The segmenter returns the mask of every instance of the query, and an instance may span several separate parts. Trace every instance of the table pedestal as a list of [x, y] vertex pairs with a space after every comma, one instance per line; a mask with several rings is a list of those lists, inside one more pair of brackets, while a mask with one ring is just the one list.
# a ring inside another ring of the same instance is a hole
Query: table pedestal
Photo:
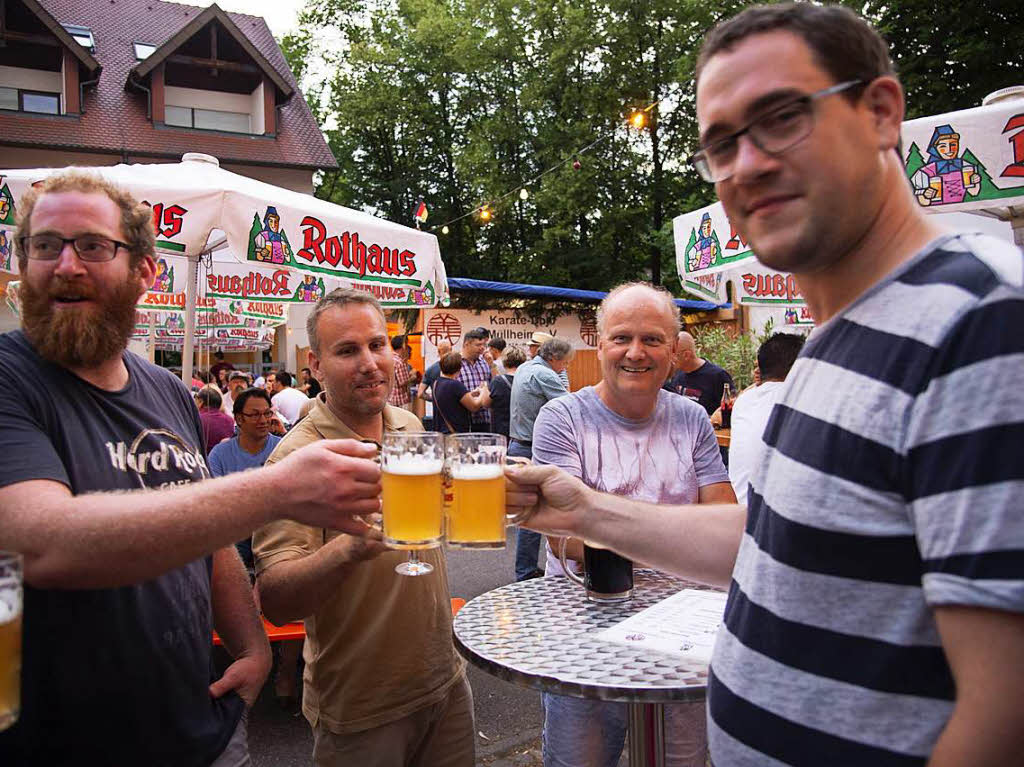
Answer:
[[631, 703], [629, 707], [628, 720], [628, 750], [630, 767], [665, 767], [665, 757], [664, 704], [655, 704]]

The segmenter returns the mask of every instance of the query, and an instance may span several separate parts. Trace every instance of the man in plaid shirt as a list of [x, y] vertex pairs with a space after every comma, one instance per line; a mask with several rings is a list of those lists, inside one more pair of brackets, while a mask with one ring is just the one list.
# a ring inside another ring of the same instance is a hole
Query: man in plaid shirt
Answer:
[[[462, 367], [456, 378], [469, 390], [488, 384], [492, 376], [491, 364], [483, 357], [489, 335], [482, 327], [467, 332], [464, 336], [464, 341], [461, 352], [462, 360]], [[481, 408], [472, 414], [472, 432], [490, 432], [491, 417], [490, 408]]]
[[412, 410], [412, 398], [410, 390], [410, 386], [416, 382], [416, 373], [407, 361], [411, 354], [411, 350], [406, 343], [406, 335], [397, 335], [391, 341], [394, 360], [394, 384], [388, 399], [388, 404], [408, 410]]

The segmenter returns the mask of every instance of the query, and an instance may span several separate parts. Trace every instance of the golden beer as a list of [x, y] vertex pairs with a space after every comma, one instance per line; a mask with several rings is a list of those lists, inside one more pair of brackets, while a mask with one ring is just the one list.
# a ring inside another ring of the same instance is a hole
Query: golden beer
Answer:
[[493, 464], [474, 465], [466, 464], [452, 467], [451, 499], [447, 504], [447, 540], [450, 546], [457, 548], [503, 548], [505, 544], [505, 482], [502, 466]]
[[16, 722], [20, 711], [21, 640], [21, 613], [20, 608], [16, 611], [0, 597], [0, 731], [5, 730]]
[[382, 470], [383, 504], [383, 524], [385, 543], [392, 548], [403, 549], [431, 548], [439, 545], [442, 533], [442, 460], [419, 456], [404, 456], [386, 460]]

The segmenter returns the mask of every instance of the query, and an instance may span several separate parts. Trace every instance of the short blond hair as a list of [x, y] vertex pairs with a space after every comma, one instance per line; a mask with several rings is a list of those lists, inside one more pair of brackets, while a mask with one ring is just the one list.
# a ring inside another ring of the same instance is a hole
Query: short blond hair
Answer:
[[635, 281], [619, 285], [612, 289], [602, 301], [597, 311], [596, 322], [599, 335], [603, 334], [605, 317], [612, 303], [623, 293], [635, 288], [641, 288], [650, 292], [656, 300], [663, 302], [667, 312], [672, 319], [674, 334], [678, 334], [682, 326], [679, 311], [675, 303], [674, 297], [664, 288], [644, 282]]
[[36, 184], [22, 199], [17, 207], [17, 227], [15, 237], [19, 269], [24, 270], [28, 258], [22, 243], [23, 238], [32, 235], [30, 224], [32, 214], [37, 203], [44, 195], [71, 192], [104, 195], [117, 205], [121, 213], [121, 228], [123, 237], [131, 256], [130, 263], [134, 268], [146, 256], [153, 257], [155, 253], [155, 232], [152, 209], [147, 205], [140, 203], [128, 192], [98, 174], [78, 169], [72, 169], [55, 174]]
[[313, 310], [307, 318], [306, 326], [310, 347], [314, 354], [320, 355], [320, 344], [318, 322], [320, 317], [324, 312], [333, 307], [343, 309], [350, 305], [361, 306], [368, 306], [376, 310], [386, 328], [387, 321], [382, 307], [377, 299], [370, 293], [349, 288], [336, 288], [318, 301]]

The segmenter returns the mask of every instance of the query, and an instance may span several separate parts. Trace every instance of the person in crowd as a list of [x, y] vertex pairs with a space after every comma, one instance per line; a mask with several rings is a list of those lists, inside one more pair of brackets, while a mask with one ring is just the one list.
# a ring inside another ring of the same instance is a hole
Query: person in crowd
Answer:
[[310, 367], [303, 367], [300, 372], [302, 385], [298, 389], [309, 398], [315, 398], [322, 390], [320, 383], [312, 373]]
[[731, 483], [739, 503], [746, 505], [749, 481], [761, 457], [763, 433], [775, 404], [781, 395], [783, 384], [804, 343], [804, 336], [795, 334], [778, 332], [774, 334], [761, 345], [757, 353], [757, 367], [761, 383], [744, 391], [734, 402], [731, 420], [731, 432], [728, 469]]
[[[234, 400], [233, 407], [234, 422], [237, 426], [237, 435], [219, 443], [209, 452], [208, 463], [212, 476], [218, 477], [263, 466], [280, 438], [270, 433], [270, 424], [274, 414], [270, 396], [264, 389], [249, 388], [241, 391]], [[250, 571], [254, 568], [250, 537], [248, 536], [236, 545], [243, 562]]]
[[[598, 385], [552, 400], [539, 409], [533, 431], [533, 462], [558, 466], [593, 489], [617, 488], [627, 497], [662, 503], [735, 503], [735, 499], [710, 421], [698, 405], [663, 391], [660, 386], [670, 371], [680, 319], [671, 294], [642, 283], [627, 283], [612, 290], [601, 304], [597, 318], [602, 378]], [[613, 767], [619, 763], [627, 726], [627, 704], [579, 699], [544, 693], [543, 759], [548, 767], [588, 766]], [[667, 764], [673, 767], [704, 767], [707, 747], [704, 702], [666, 707]], [[548, 540], [546, 576], [564, 575], [557, 553], [558, 539]], [[582, 541], [571, 538], [566, 551], [572, 562], [583, 564]], [[555, 340], [541, 346], [538, 356], [543, 357]]]
[[692, 163], [715, 188], [733, 225], [764, 265], [793, 274], [817, 327], [790, 372], [763, 434], [763, 456], [751, 475], [747, 506], [662, 506], [597, 492], [554, 466], [522, 468], [510, 490], [509, 507], [535, 529], [581, 536], [649, 565], [731, 589], [708, 676], [709, 740], [713, 764], [805, 764], [1008, 765], [1021, 760], [1024, 710], [1009, 704], [1024, 683], [1024, 583], [1018, 446], [1024, 442], [1024, 417], [1017, 383], [1024, 375], [1024, 339], [1009, 318], [1024, 317], [1023, 253], [1009, 243], [982, 235], [953, 232], [922, 212], [912, 195], [899, 152], [905, 100], [883, 38], [845, 7], [797, 3], [752, 7], [708, 32], [698, 57], [696, 105], [701, 146]]
[[222, 367], [217, 373], [215, 381], [216, 381], [215, 385], [222, 394], [227, 393], [227, 383], [229, 371]]
[[495, 337], [490, 337], [487, 342], [487, 347], [484, 353], [485, 358], [492, 367], [492, 378], [506, 373], [503, 363], [502, 354], [507, 345], [506, 339]]
[[[249, 388], [240, 391], [233, 404], [233, 415], [238, 435], [222, 442], [209, 452], [208, 463], [212, 476], [216, 477], [262, 467], [281, 438], [269, 432], [275, 415], [269, 393], [259, 388]], [[278, 653], [278, 663], [274, 683], [275, 696], [281, 708], [291, 708], [297, 701], [297, 666], [302, 644], [301, 639], [277, 643]], [[254, 578], [255, 568], [250, 535], [236, 543], [236, 548], [251, 577]], [[235, 375], [240, 371], [234, 371], [231, 375]]]
[[438, 361], [427, 367], [423, 377], [417, 387], [416, 397], [430, 401], [432, 397], [432, 390], [434, 383], [440, 376], [440, 360], [452, 351], [452, 343], [446, 340], [439, 340], [437, 344]]
[[235, 423], [232, 417], [222, 411], [222, 397], [216, 386], [209, 384], [202, 388], [196, 393], [195, 397], [202, 429], [204, 447], [207, 452], [224, 440], [230, 438], [234, 435]]
[[265, 375], [261, 375], [257, 377], [253, 385], [257, 387], [264, 388], [273, 394], [273, 388], [272, 381], [279, 369], [277, 366], [270, 367]]
[[[21, 703], [19, 722], [0, 733], [0, 765], [139, 764], [184, 767], [223, 767], [248, 763], [244, 714], [262, 686], [270, 665], [269, 649], [234, 542], [267, 520], [285, 516], [358, 534], [372, 532], [357, 516], [372, 513], [379, 507], [380, 475], [371, 447], [353, 441], [324, 443], [297, 453], [275, 467], [209, 481], [199, 415], [187, 389], [170, 373], [125, 350], [135, 321], [135, 304], [155, 278], [153, 211], [108, 181], [79, 170], [53, 174], [19, 199], [16, 244], [22, 284], [22, 329], [0, 336], [0, 364], [12, 378], [0, 392], [0, 547], [23, 554], [25, 587], [22, 632]], [[218, 679], [211, 676], [211, 631], [215, 627], [234, 660]]]
[[[272, 523], [253, 534], [262, 610], [273, 623], [305, 619], [306, 633], [303, 711], [314, 732], [313, 763], [319, 767], [348, 765], [473, 767], [475, 760], [472, 696], [462, 663], [453, 646], [450, 599], [443, 548], [428, 549], [419, 555], [435, 567], [431, 573], [410, 579], [393, 571], [408, 552], [387, 549], [379, 538], [355, 537], [329, 529], [292, 523]], [[423, 430], [417, 418], [408, 411], [387, 404], [393, 377], [394, 356], [388, 341], [384, 314], [377, 300], [365, 292], [338, 288], [319, 301], [307, 320], [311, 367], [322, 379], [325, 397], [316, 399], [310, 413], [284, 439], [268, 460], [271, 465], [305, 445], [334, 437], [382, 442], [385, 431], [411, 432]]]
[[227, 377], [227, 373], [234, 370], [234, 366], [230, 363], [224, 360], [224, 354], [222, 350], [217, 350], [214, 354], [216, 361], [210, 368], [211, 381], [221, 387], [222, 393], [226, 389]]
[[394, 359], [394, 379], [388, 404], [411, 411], [413, 406], [411, 386], [417, 384], [420, 375], [408, 362], [412, 353], [405, 335], [398, 335], [391, 339], [391, 346]]
[[[571, 344], [563, 339], [557, 339], [552, 336], [541, 343], [535, 356], [521, 365], [514, 379], [510, 401], [509, 441], [508, 454], [513, 457], [531, 458], [534, 425], [540, 409], [548, 402], [569, 393], [560, 375], [567, 367], [574, 353]], [[520, 528], [517, 532], [515, 575], [517, 582], [545, 574], [537, 565], [540, 552], [541, 536], [533, 531]], [[532, 338], [537, 339], [536, 332]]]
[[520, 365], [526, 362], [526, 354], [519, 346], [506, 346], [501, 357], [501, 367], [505, 372], [493, 378], [488, 387], [492, 412], [492, 427], [494, 432], [509, 437], [509, 431], [512, 388], [514, 377]]
[[227, 374], [227, 391], [223, 396], [222, 409], [227, 413], [234, 415], [234, 399], [244, 390], [250, 386], [248, 374], [243, 371], [237, 370], [233, 370]]
[[274, 374], [272, 379], [268, 376], [269, 390], [272, 394], [272, 400], [274, 407], [291, 426], [299, 420], [301, 408], [308, 398], [307, 396], [293, 387], [293, 378], [289, 372], [282, 370]]
[[441, 433], [468, 433], [474, 430], [472, 420], [473, 414], [491, 404], [488, 384], [483, 384], [470, 392], [458, 377], [464, 366], [460, 353], [450, 353], [440, 360], [440, 368], [441, 376], [434, 383], [432, 395], [434, 410], [434, 428]]
[[[469, 331], [465, 334], [461, 354], [462, 366], [456, 377], [468, 391], [481, 391], [489, 382], [492, 376], [491, 366], [485, 358], [484, 353], [489, 335], [489, 331], [481, 327]], [[491, 420], [489, 407], [484, 406], [472, 412], [471, 417], [472, 432], [489, 432], [491, 427]]]
[[[530, 344], [528, 346], [528, 353], [529, 359], [533, 359], [537, 354], [541, 345], [547, 341], [551, 340], [555, 337], [548, 333], [541, 331], [535, 331], [531, 336]], [[559, 377], [562, 381], [566, 391], [571, 391], [570, 381], [567, 366], [558, 373]]]
[[664, 385], [665, 390], [684, 396], [701, 404], [710, 416], [718, 409], [722, 402], [723, 391], [726, 383], [735, 394], [735, 385], [729, 373], [722, 368], [698, 355], [694, 338], [690, 333], [683, 331], [678, 334], [677, 371]]

